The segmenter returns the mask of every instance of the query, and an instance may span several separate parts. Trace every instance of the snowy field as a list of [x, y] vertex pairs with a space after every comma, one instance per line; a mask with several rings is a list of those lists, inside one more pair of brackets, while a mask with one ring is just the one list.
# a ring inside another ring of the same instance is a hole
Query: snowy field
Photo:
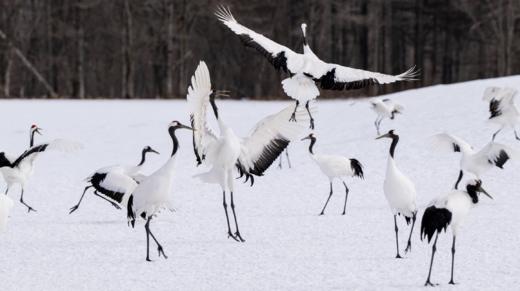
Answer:
[[[44, 136], [37, 136], [37, 143], [64, 137], [82, 142], [86, 148], [76, 153], [47, 152], [38, 158], [34, 174], [26, 188], [25, 200], [39, 212], [27, 214], [25, 207], [16, 201], [6, 232], [0, 234], [0, 290], [336, 290], [423, 290], [432, 247], [419, 239], [419, 227], [423, 209], [432, 198], [451, 189], [457, 177], [459, 155], [435, 153], [427, 142], [430, 135], [445, 131], [458, 135], [477, 147], [486, 145], [496, 127], [487, 123], [487, 104], [480, 99], [486, 86], [520, 86], [520, 76], [411, 90], [388, 96], [405, 106], [405, 112], [393, 121], [383, 120], [382, 133], [393, 127], [401, 137], [396, 152], [397, 165], [416, 183], [420, 210], [414, 235], [412, 252], [400, 260], [395, 259], [393, 218], [383, 194], [383, 183], [390, 140], [375, 140], [374, 115], [366, 101], [319, 101], [316, 120], [318, 140], [315, 150], [320, 153], [341, 154], [359, 159], [365, 168], [365, 180], [348, 180], [350, 192], [346, 216], [341, 215], [344, 197], [343, 186], [338, 182], [325, 216], [318, 216], [329, 191], [328, 182], [307, 154], [307, 142], [296, 142], [289, 145], [293, 169], [273, 167], [252, 187], [239, 183], [235, 199], [241, 232], [247, 243], [241, 244], [227, 238], [220, 187], [201, 183], [191, 177], [202, 170], [195, 167], [190, 131], [179, 131], [181, 145], [176, 164], [175, 186], [172, 193], [176, 211], [162, 213], [151, 226], [170, 259], [159, 259], [152, 244], [151, 251], [152, 263], [145, 262], [145, 233], [142, 221], [133, 229], [127, 227], [126, 211], [118, 210], [89, 192], [78, 211], [69, 216], [69, 208], [76, 204], [85, 185], [83, 179], [99, 167], [118, 163], [131, 164], [138, 163], [142, 146], [149, 145], [161, 152], [160, 156], [151, 155], [144, 172], [150, 173], [167, 159], [171, 150], [171, 141], [166, 131], [169, 121], [176, 120], [189, 124], [186, 101], [0, 101], [0, 149], [16, 155], [28, 145], [28, 127], [34, 122], [44, 129]], [[483, 199], [470, 215], [457, 240], [455, 287], [449, 285], [451, 233], [440, 237], [431, 281], [441, 284], [438, 289], [463, 290], [516, 290], [520, 283], [519, 239], [520, 163], [514, 161], [501, 170], [490, 171], [484, 178], [484, 186], [496, 200]], [[240, 134], [246, 135], [256, 121], [293, 102], [220, 101], [221, 115]], [[502, 132], [496, 140], [520, 148], [510, 132]], [[400, 243], [403, 254], [409, 228], [400, 219]], [[19, 198], [18, 189], [12, 189], [10, 195], [15, 201]], [[5, 184], [1, 181], [0, 190], [4, 192]]]

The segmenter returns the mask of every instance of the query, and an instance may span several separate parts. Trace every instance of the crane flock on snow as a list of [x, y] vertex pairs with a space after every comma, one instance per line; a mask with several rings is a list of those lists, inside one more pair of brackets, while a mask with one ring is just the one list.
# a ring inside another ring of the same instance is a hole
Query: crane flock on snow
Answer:
[[[70, 215], [78, 209], [87, 191], [93, 187], [93, 193], [119, 209], [126, 209], [128, 224], [133, 227], [140, 217], [144, 222], [146, 241], [146, 260], [150, 262], [150, 237], [156, 245], [159, 257], [167, 258], [164, 248], [150, 227], [152, 220], [163, 210], [174, 210], [171, 195], [176, 155], [187, 153], [180, 150], [179, 129], [190, 129], [195, 165], [204, 167], [195, 177], [206, 183], [220, 185], [228, 239], [244, 244], [245, 240], [239, 229], [235, 181], [238, 177], [254, 186], [255, 180], [263, 176], [278, 158], [281, 169], [283, 152], [291, 169], [287, 146], [297, 140], [309, 141], [308, 150], [310, 157], [329, 181], [330, 191], [319, 214], [323, 216], [333, 194], [333, 181], [340, 180], [346, 190], [342, 215], [346, 214], [349, 191], [346, 178], [365, 178], [364, 166], [358, 159], [335, 154], [320, 154], [315, 152], [316, 137], [315, 126], [316, 99], [320, 94], [320, 90], [351, 90], [373, 85], [414, 80], [419, 75], [413, 66], [402, 74], [392, 75], [362, 70], [323, 61], [312, 51], [307, 40], [307, 25], [302, 23], [303, 53], [298, 53], [239, 23], [227, 8], [219, 7], [216, 11], [217, 18], [247, 46], [253, 48], [269, 61], [275, 69], [289, 75], [280, 83], [285, 94], [296, 101], [296, 106], [291, 105], [263, 118], [256, 123], [248, 136], [242, 137], [235, 134], [231, 124], [226, 123], [226, 108], [218, 106], [218, 99], [229, 97], [229, 92], [213, 88], [208, 67], [204, 61], [199, 62], [188, 86], [187, 101], [190, 127], [176, 120], [168, 124], [167, 130], [172, 142], [171, 154], [162, 166], [150, 175], [145, 175], [141, 171], [149, 153], [160, 154], [148, 145], [141, 150], [139, 163], [134, 166], [117, 165], [101, 168], [89, 176], [79, 202], [68, 210]], [[456, 135], [441, 133], [434, 135], [432, 144], [437, 148], [460, 153], [459, 175], [452, 191], [434, 200], [425, 208], [420, 227], [420, 238], [433, 243], [428, 275], [425, 285], [434, 286], [430, 280], [439, 234], [449, 226], [453, 235], [450, 285], [454, 283], [453, 277], [454, 269], [455, 243], [461, 224], [471, 208], [478, 203], [480, 193], [492, 198], [482, 187], [483, 174], [494, 167], [501, 168], [517, 155], [512, 148], [494, 141], [498, 133], [505, 129], [512, 129], [516, 139], [520, 140], [516, 127], [520, 120], [520, 115], [513, 101], [518, 90], [510, 88], [490, 87], [484, 91], [483, 100], [489, 103], [490, 122], [499, 125], [490, 142], [478, 151]], [[400, 258], [398, 217], [402, 217], [410, 228], [405, 253], [411, 252], [412, 236], [419, 208], [416, 201], [417, 192], [414, 184], [396, 164], [396, 148], [400, 138], [396, 130], [390, 130], [381, 136], [380, 127], [383, 119], [395, 120], [396, 114], [403, 113], [403, 106], [391, 99], [370, 99], [371, 108], [377, 115], [375, 125], [378, 139], [391, 139], [387, 162], [386, 173], [381, 188], [393, 216], [396, 248], [396, 258]], [[5, 230], [13, 202], [8, 195], [15, 184], [20, 186], [20, 202], [30, 212], [35, 210], [24, 201], [25, 186], [32, 174], [36, 157], [49, 150], [70, 151], [81, 149], [81, 145], [72, 141], [60, 139], [35, 145], [35, 134], [41, 134], [41, 128], [33, 124], [30, 128], [29, 147], [20, 150], [21, 154], [15, 157], [0, 151], [0, 171], [7, 186], [5, 195], [0, 195], [0, 231]], [[211, 121], [217, 124], [219, 128], [212, 128]], [[463, 182], [464, 175], [470, 177]]]

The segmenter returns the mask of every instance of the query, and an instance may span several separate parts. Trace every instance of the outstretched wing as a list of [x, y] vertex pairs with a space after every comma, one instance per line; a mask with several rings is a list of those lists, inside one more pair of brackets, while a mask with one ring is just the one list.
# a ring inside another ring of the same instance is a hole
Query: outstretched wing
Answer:
[[489, 119], [497, 117], [512, 111], [516, 113], [516, 109], [514, 105], [514, 98], [517, 92], [517, 90], [513, 88], [508, 88], [490, 87], [485, 90], [483, 99], [489, 102], [489, 109], [490, 115]]
[[495, 166], [502, 169], [506, 162], [516, 156], [516, 152], [512, 149], [502, 144], [498, 143], [490, 142], [477, 153], [476, 155], [478, 163], [483, 167], [488, 166]]
[[23, 163], [32, 163], [37, 156], [42, 152], [49, 150], [54, 150], [58, 151], [69, 152], [81, 149], [82, 145], [76, 142], [66, 140], [62, 139], [57, 139], [52, 142], [38, 145], [32, 147], [27, 150], [23, 153], [12, 163], [13, 167], [18, 166]]
[[189, 105], [191, 125], [194, 129], [193, 134], [193, 146], [197, 164], [200, 165], [206, 157], [209, 146], [217, 140], [216, 136], [207, 124], [207, 109], [209, 102], [209, 96], [212, 94], [210, 77], [208, 68], [205, 62], [201, 61], [191, 79], [191, 85], [188, 89], [187, 100]]
[[471, 145], [456, 136], [450, 134], [444, 133], [440, 133], [442, 134], [437, 134], [432, 137], [435, 148], [446, 152], [455, 152], [468, 151], [472, 149]]
[[[298, 137], [309, 121], [309, 116], [305, 109], [300, 106], [296, 112], [296, 122], [289, 121], [291, 115], [294, 110], [294, 105], [291, 105], [275, 114], [266, 117], [257, 123], [249, 137], [243, 140], [241, 148], [241, 152], [237, 166], [240, 172], [261, 176], [286, 148], [291, 141]], [[316, 110], [311, 104], [310, 109], [311, 113]]]
[[294, 74], [294, 67], [299, 67], [303, 62], [303, 55], [296, 53], [290, 49], [273, 41], [262, 35], [238, 23], [231, 13], [229, 9], [222, 6], [220, 6], [215, 13], [218, 19], [232, 31], [239, 36], [242, 41], [246, 46], [254, 48], [261, 54], [278, 70], [282, 69], [284, 72]]
[[311, 76], [318, 83], [322, 89], [333, 90], [350, 90], [363, 88], [375, 84], [387, 84], [402, 81], [408, 81], [415, 80], [419, 73], [415, 68], [415, 66], [398, 75], [391, 75], [348, 67], [337, 64], [327, 63], [320, 60], [312, 60], [312, 65], [308, 65], [305, 74]]

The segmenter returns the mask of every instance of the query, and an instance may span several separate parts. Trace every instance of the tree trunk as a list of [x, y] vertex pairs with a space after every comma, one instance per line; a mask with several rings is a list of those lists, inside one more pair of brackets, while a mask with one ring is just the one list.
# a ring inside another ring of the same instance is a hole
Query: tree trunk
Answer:
[[173, 63], [174, 53], [174, 5], [173, 0], [169, 0], [168, 5], [168, 17], [167, 40], [167, 59], [166, 76], [166, 98], [173, 98], [174, 94], [173, 90], [174, 74], [173, 76], [174, 70], [174, 61]]

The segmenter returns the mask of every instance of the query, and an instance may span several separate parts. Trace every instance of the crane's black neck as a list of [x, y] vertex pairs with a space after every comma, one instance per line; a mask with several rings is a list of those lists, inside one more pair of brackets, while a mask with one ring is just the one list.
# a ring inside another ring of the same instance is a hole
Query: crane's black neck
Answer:
[[399, 140], [399, 136], [397, 135], [392, 135], [392, 141], [389, 152], [390, 152], [390, 156], [394, 159], [395, 149]]
[[142, 150], [141, 160], [137, 166], [142, 166], [144, 164], [147, 152], [147, 150], [145, 149]]
[[469, 184], [466, 187], [467, 192], [470, 197], [471, 198], [473, 203], [476, 204], [480, 201], [479, 200], [477, 192], [477, 186]]
[[215, 102], [215, 93], [213, 93], [215, 92], [211, 93], [211, 95], [209, 99], [210, 99], [210, 103], [212, 107], [214, 114], [217, 120], [219, 118], [218, 113], [218, 109]]
[[313, 136], [309, 138], [312, 140], [310, 141], [309, 150], [310, 154], [314, 154], [313, 149], [314, 146], [316, 142], [316, 137]]
[[170, 127], [169, 129], [169, 133], [173, 143], [173, 147], [171, 156], [173, 157], [176, 153], [179, 147], [179, 146], [178, 140], [175, 134], [176, 127]]
[[34, 143], [34, 136], [36, 132], [36, 130], [31, 130], [30, 137], [30, 146], [28, 147], [33, 147]]

